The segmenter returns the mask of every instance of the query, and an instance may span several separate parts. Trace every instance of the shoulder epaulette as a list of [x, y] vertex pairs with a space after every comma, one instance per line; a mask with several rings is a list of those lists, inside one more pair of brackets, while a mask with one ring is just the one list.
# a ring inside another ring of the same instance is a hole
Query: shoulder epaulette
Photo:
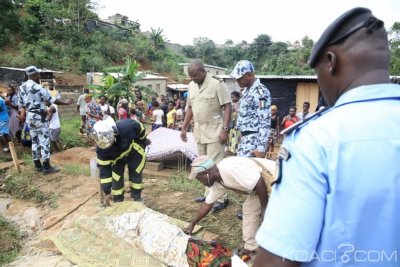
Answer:
[[212, 78], [216, 79], [220, 82], [223, 82], [223, 79], [219, 77], [212, 75]]
[[332, 108], [325, 108], [313, 114], [308, 118], [307, 118], [300, 122], [298, 122], [289, 127], [285, 129], [280, 132], [281, 135], [289, 134], [295, 130], [299, 128], [305, 124], [307, 124], [309, 121], [321, 116], [322, 115]]

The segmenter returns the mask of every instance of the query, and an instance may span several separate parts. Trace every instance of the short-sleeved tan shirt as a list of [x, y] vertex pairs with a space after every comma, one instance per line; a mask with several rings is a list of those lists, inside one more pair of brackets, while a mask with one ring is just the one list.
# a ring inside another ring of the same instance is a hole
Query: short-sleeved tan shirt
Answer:
[[194, 136], [197, 143], [204, 144], [218, 142], [219, 140], [219, 135], [223, 126], [223, 114], [221, 106], [232, 102], [231, 100], [228, 88], [223, 81], [207, 73], [204, 81], [200, 88], [197, 83], [193, 82], [193, 81], [189, 83], [189, 90], [188, 105], [192, 108], [194, 124]]
[[274, 161], [262, 158], [252, 158], [252, 159], [243, 157], [229, 157], [224, 159], [219, 163], [217, 165], [222, 179], [222, 183], [216, 182], [209, 188], [209, 192], [207, 196], [205, 201], [207, 204], [211, 204], [217, 201], [219, 197], [226, 193], [227, 188], [226, 187], [244, 192], [252, 193], [261, 176], [262, 168], [253, 161], [253, 159], [259, 162], [274, 175], [276, 166]]

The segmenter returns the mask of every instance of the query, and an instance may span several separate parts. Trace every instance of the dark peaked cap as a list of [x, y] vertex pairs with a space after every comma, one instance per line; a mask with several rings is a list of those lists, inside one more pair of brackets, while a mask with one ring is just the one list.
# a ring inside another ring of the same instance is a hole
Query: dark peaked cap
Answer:
[[332, 23], [328, 26], [314, 46], [311, 52], [309, 63], [311, 68], [314, 68], [316, 64], [318, 59], [323, 51], [329, 46], [339, 42], [343, 40], [361, 28], [366, 27], [371, 31], [375, 27], [379, 28], [383, 26], [383, 22], [374, 17], [369, 9], [365, 8], [357, 7], [346, 12], [339, 17]]

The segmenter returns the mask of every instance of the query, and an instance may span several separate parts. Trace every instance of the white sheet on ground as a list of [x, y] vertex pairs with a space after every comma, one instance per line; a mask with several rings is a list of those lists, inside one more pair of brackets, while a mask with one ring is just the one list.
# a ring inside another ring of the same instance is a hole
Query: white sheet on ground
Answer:
[[185, 234], [179, 227], [169, 222], [167, 216], [147, 208], [139, 212], [132, 212], [110, 217], [106, 223], [106, 228], [122, 238], [127, 242], [137, 247], [141, 248], [148, 254], [154, 257], [158, 260], [169, 266], [183, 267], [188, 266], [186, 252], [189, 236]]
[[180, 137], [180, 131], [178, 131], [162, 127], [157, 129], [149, 134], [147, 138], [151, 140], [151, 144], [148, 148], [147, 153], [147, 160], [152, 161], [156, 160], [175, 159], [177, 153], [181, 153], [185, 155], [188, 159], [193, 160], [198, 156], [198, 152], [196, 143], [194, 137], [193, 133], [189, 132], [187, 134], [188, 142], [183, 142]]

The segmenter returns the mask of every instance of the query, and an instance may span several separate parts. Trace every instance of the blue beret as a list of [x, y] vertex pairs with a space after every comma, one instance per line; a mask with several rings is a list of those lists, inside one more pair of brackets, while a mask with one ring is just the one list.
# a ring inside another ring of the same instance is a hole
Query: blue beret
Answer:
[[328, 26], [319, 39], [315, 44], [312, 49], [309, 62], [311, 68], [314, 68], [322, 52], [329, 46], [340, 42], [344, 40], [352, 34], [358, 30], [364, 27], [371, 29], [374, 27], [383, 27], [383, 22], [374, 17], [369, 9], [365, 8], [358, 7], [350, 10], [344, 13]]

